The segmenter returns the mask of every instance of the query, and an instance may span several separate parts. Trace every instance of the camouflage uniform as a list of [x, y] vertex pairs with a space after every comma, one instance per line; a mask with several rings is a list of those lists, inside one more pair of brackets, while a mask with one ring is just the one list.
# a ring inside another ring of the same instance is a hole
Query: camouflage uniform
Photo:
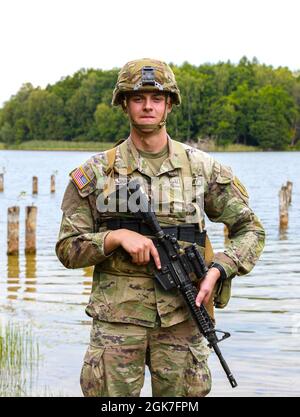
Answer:
[[85, 396], [107, 396], [112, 397], [125, 396], [139, 396], [141, 388], [144, 382], [144, 363], [146, 362], [150, 370], [152, 378], [152, 390], [153, 396], [185, 397], [190, 396], [196, 397], [205, 396], [211, 389], [211, 375], [207, 363], [209, 349], [191, 320], [169, 327], [163, 327], [157, 322], [153, 328], [128, 324], [103, 322], [95, 320], [92, 328], [90, 345], [85, 355], [81, 375], [81, 386]]
[[[81, 375], [81, 384], [84, 395], [101, 396], [138, 396], [143, 384], [145, 361], [151, 370], [153, 396], [203, 396], [209, 392], [211, 383], [210, 373], [207, 367], [208, 348], [202, 337], [195, 328], [183, 300], [175, 289], [166, 293], [153, 278], [153, 263], [143, 266], [132, 263], [129, 254], [120, 247], [107, 256], [104, 252], [104, 240], [109, 231], [105, 222], [111, 217], [120, 217], [120, 213], [99, 213], [96, 208], [97, 198], [105, 189], [111, 174], [108, 151], [93, 156], [80, 168], [86, 179], [86, 184], [79, 184], [74, 174], [66, 190], [62, 205], [63, 216], [56, 251], [58, 257], [66, 268], [79, 268], [94, 265], [93, 285], [89, 303], [85, 311], [93, 320], [90, 345], [85, 357]], [[223, 166], [206, 153], [168, 138], [169, 155], [162, 165], [156, 176], [172, 181], [172, 191], [166, 196], [170, 209], [168, 215], [159, 209], [155, 212], [161, 225], [185, 224], [192, 209], [185, 204], [184, 173], [190, 172], [194, 180], [201, 179], [204, 193], [204, 211], [211, 221], [224, 223], [228, 227], [230, 242], [224, 252], [215, 254], [213, 260], [222, 266], [226, 272], [227, 280], [218, 283], [217, 294], [221, 295], [220, 307], [228, 303], [230, 283], [233, 276], [247, 274], [254, 266], [264, 246], [264, 229], [248, 204], [247, 192], [228, 167]], [[153, 174], [129, 138], [116, 148], [113, 172], [116, 177], [125, 173], [130, 177], [139, 177], [150, 194], [149, 179]], [[204, 228], [204, 220], [202, 215], [200, 227]], [[204, 255], [206, 248], [198, 247]], [[222, 301], [224, 290], [227, 299]], [[187, 242], [179, 242], [184, 246]]]

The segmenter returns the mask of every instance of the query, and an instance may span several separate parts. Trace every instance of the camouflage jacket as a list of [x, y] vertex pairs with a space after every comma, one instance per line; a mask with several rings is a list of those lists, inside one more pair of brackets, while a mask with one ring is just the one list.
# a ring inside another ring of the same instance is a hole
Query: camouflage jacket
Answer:
[[[162, 326], [170, 326], [186, 320], [189, 314], [180, 295], [176, 289], [169, 292], [164, 291], [154, 279], [152, 265], [140, 266], [133, 264], [129, 255], [120, 247], [107, 256], [104, 252], [104, 240], [109, 231], [105, 225], [105, 219], [121, 215], [117, 213], [99, 213], [97, 209], [97, 199], [104, 189], [111, 174], [107, 151], [94, 155], [81, 167], [71, 172], [71, 180], [66, 190], [61, 207], [63, 214], [56, 251], [58, 257], [66, 268], [80, 268], [94, 265], [93, 285], [89, 303], [86, 309], [88, 315], [103, 321], [132, 323], [153, 327], [159, 315]], [[168, 138], [169, 154], [156, 176], [161, 180], [166, 179], [173, 185], [162, 199], [168, 203], [169, 211], [163, 212], [161, 205], [155, 211], [161, 225], [186, 223], [195, 218], [195, 207], [198, 206], [197, 215], [201, 228], [204, 227], [204, 211], [211, 221], [224, 223], [228, 227], [230, 242], [223, 252], [214, 254], [214, 261], [222, 265], [229, 280], [236, 275], [244, 275], [253, 268], [264, 246], [264, 230], [260, 222], [248, 205], [248, 196], [244, 187], [232, 173], [231, 169], [222, 165], [206, 153]], [[121, 175], [125, 173], [130, 177], [140, 177], [150, 193], [149, 180], [153, 174], [148, 168], [145, 160], [138, 152], [129, 137], [125, 142], [117, 147], [113, 171], [114, 175]], [[188, 204], [186, 196], [190, 191], [183, 183], [183, 175], [192, 177], [192, 204]], [[100, 224], [94, 219], [98, 216], [104, 223]], [[197, 197], [200, 188], [203, 199]], [[199, 248], [203, 253], [204, 248]]]

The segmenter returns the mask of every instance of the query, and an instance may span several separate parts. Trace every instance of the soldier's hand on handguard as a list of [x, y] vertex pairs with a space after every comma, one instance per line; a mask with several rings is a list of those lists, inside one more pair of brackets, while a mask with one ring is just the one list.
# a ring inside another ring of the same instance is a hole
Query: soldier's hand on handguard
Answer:
[[161, 266], [160, 260], [158, 252], [151, 239], [144, 236], [136, 232], [125, 229], [112, 230], [114, 231], [109, 232], [105, 239], [104, 244], [104, 249], [106, 254], [108, 254], [119, 246], [122, 246], [124, 250], [130, 254], [132, 258], [132, 262], [141, 265], [146, 265], [150, 260], [152, 255], [156, 266], [159, 270]]
[[216, 283], [220, 277], [220, 271], [216, 268], [211, 267], [208, 271], [204, 279], [200, 282], [199, 286], [199, 290], [198, 294], [196, 298], [196, 304], [199, 308], [202, 303], [207, 304], [212, 295], [214, 288]]

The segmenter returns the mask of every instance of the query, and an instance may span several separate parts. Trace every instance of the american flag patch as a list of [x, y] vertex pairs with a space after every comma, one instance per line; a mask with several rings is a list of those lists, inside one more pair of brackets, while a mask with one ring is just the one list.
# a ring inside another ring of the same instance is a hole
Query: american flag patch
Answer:
[[91, 180], [83, 169], [84, 168], [80, 167], [76, 169], [71, 173], [71, 176], [77, 186], [80, 190], [90, 182]]

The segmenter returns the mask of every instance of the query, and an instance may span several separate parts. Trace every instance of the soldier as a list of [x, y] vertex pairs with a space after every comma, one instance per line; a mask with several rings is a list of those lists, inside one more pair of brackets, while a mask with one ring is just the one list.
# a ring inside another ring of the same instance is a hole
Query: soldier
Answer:
[[[56, 251], [58, 257], [66, 268], [94, 267], [92, 291], [86, 312], [93, 320], [89, 346], [85, 355], [80, 380], [84, 396], [139, 396], [144, 382], [145, 363], [150, 369], [153, 396], [206, 396], [211, 388], [211, 376], [207, 361], [210, 351], [191, 318], [183, 299], [176, 289], [165, 292], [153, 277], [154, 268], [161, 268], [159, 256], [147, 229], [133, 214], [120, 209], [120, 205], [108, 209], [111, 194], [116, 182], [121, 182], [127, 177], [140, 179], [150, 198], [156, 193], [160, 197], [155, 212], [162, 227], [175, 235], [183, 247], [195, 241], [210, 268], [206, 276], [199, 284], [199, 291], [196, 301], [198, 307], [203, 302], [213, 318], [213, 306], [223, 307], [228, 303], [232, 277], [250, 272], [264, 247], [264, 231], [260, 222], [249, 206], [247, 191], [229, 168], [219, 163], [206, 153], [171, 139], [166, 132], [166, 120], [174, 105], [180, 105], [181, 97], [171, 68], [163, 62], [151, 59], [142, 59], [127, 63], [121, 70], [113, 94], [112, 105], [121, 105], [130, 122], [130, 136], [114, 148], [95, 155], [81, 166], [73, 170], [62, 203], [63, 216]], [[213, 254], [204, 226], [204, 212], [212, 222], [223, 222], [228, 228], [230, 241], [223, 252]]]

